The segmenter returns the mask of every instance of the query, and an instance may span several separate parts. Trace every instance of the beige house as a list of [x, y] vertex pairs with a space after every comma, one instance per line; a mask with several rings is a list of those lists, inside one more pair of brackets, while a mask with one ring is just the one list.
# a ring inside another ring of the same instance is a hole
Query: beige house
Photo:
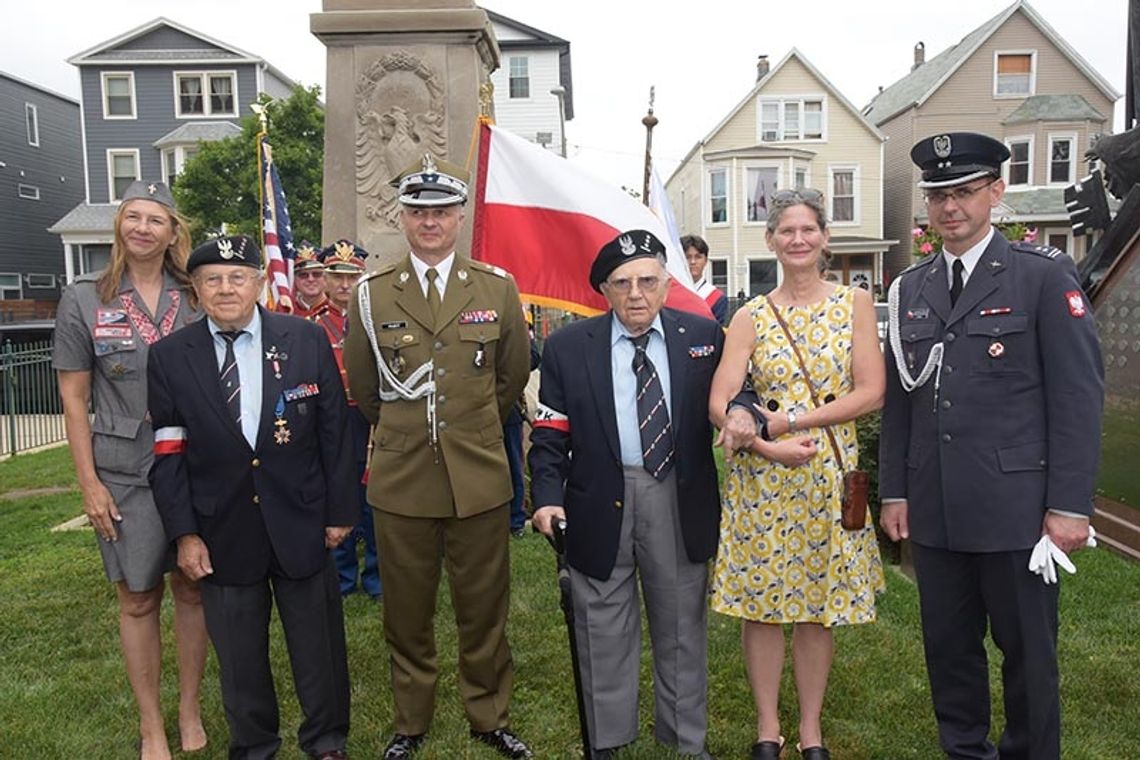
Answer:
[[681, 234], [699, 233], [710, 245], [711, 281], [731, 296], [741, 291], [750, 296], [771, 291], [782, 277], [774, 255], [765, 245], [765, 229], [772, 196], [778, 189], [811, 187], [824, 192], [831, 226], [832, 269], [841, 281], [873, 288], [882, 282], [882, 255], [893, 241], [882, 239], [882, 169], [884, 136], [795, 48], [771, 69], [764, 55], [758, 64], [756, 85], [712, 131], [693, 147], [665, 185]]
[[948, 49], [926, 62], [922, 42], [917, 44], [911, 73], [880, 92], [864, 110], [864, 115], [886, 135], [884, 234], [899, 241], [887, 254], [888, 277], [911, 263], [911, 228], [926, 224], [926, 208], [915, 186], [919, 175], [909, 158], [910, 147], [920, 139], [943, 132], [970, 131], [985, 133], [1005, 142], [1012, 154], [1004, 170], [1007, 191], [1004, 204], [994, 211], [994, 221], [1020, 221], [1038, 229], [1038, 242], [1051, 244], [1080, 260], [1087, 248], [1087, 239], [1073, 236], [1063, 198], [1064, 188], [1087, 175], [1089, 168], [1083, 157], [1093, 136], [1111, 131], [1113, 104], [1121, 96], [1026, 2], [1019, 0]]

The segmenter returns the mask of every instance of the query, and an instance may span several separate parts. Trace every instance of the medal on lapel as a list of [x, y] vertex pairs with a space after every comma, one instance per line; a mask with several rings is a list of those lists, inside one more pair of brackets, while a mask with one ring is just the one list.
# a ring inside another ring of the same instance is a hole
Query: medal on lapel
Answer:
[[392, 372], [398, 375], [401, 374], [406, 366], [406, 361], [400, 354], [399, 348], [395, 348], [393, 354], [393, 355], [389, 363]]
[[291, 433], [284, 418], [285, 404], [285, 395], [281, 394], [276, 404], [274, 412], [275, 416], [274, 427], [274, 440], [277, 445], [285, 445], [289, 443], [291, 439]]
[[475, 368], [481, 369], [486, 365], [485, 347], [484, 343], [480, 343], [474, 355], [473, 364]]
[[288, 359], [286, 352], [279, 352], [275, 346], [270, 346], [269, 350], [265, 352], [265, 360], [270, 361], [274, 374], [274, 378], [279, 380], [282, 378], [281, 369], [281, 363]]

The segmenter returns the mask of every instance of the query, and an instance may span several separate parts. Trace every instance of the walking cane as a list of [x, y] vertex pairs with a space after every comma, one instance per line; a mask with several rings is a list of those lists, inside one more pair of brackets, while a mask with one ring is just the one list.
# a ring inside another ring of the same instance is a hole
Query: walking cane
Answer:
[[565, 520], [554, 520], [552, 524], [553, 536], [548, 539], [556, 553], [560, 602], [567, 628], [576, 695], [584, 760], [594, 760], [594, 755], [589, 737], [575, 629], [575, 620], [570, 583], [570, 576], [565, 553], [565, 534], [568, 526]]

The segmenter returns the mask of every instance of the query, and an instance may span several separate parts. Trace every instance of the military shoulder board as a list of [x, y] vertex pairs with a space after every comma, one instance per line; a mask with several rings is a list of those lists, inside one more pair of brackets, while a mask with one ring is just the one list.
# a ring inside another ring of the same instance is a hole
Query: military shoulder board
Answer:
[[472, 260], [471, 263], [472, 267], [479, 270], [493, 274], [501, 278], [505, 278], [509, 275], [507, 271], [497, 266], [480, 261]]
[[1023, 253], [1029, 253], [1050, 259], [1055, 259], [1059, 256], [1064, 255], [1063, 251], [1054, 247], [1046, 245], [1038, 245], [1021, 241], [1011, 243], [1011, 249]]

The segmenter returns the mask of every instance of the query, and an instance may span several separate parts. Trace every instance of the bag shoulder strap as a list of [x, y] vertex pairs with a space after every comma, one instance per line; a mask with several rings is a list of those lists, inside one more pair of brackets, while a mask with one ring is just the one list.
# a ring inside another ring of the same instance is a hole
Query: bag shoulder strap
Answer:
[[[795, 340], [787, 324], [776, 305], [770, 296], [765, 296], [768, 304], [778, 323], [782, 329], [799, 364], [805, 382], [812, 400], [817, 408], [822, 406], [811, 380], [806, 364]], [[823, 427], [834, 451], [840, 471], [844, 472], [841, 450], [830, 426]]]

